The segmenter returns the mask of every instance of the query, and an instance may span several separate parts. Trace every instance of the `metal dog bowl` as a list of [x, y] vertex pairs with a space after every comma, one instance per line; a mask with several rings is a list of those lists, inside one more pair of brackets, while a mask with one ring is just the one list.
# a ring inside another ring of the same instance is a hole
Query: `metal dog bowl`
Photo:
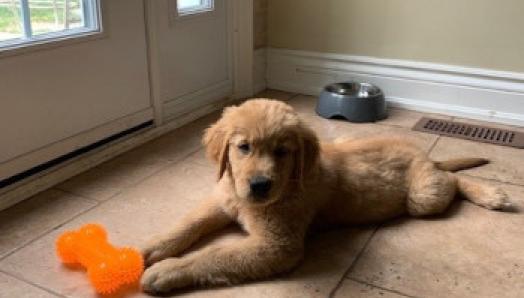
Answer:
[[386, 104], [383, 92], [377, 87], [369, 83], [347, 82], [343, 83], [337, 83], [326, 86], [321, 93], [317, 104], [316, 111], [319, 115], [325, 118], [337, 118], [341, 117], [352, 122], [372, 122], [387, 118]]

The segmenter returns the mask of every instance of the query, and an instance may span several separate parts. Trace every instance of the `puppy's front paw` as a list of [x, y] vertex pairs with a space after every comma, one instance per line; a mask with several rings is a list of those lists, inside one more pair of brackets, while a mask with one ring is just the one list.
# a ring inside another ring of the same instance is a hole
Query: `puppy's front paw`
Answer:
[[155, 295], [168, 293], [178, 288], [182, 288], [191, 285], [192, 280], [187, 271], [188, 270], [187, 266], [182, 266], [179, 259], [167, 259], [156, 263], [145, 271], [141, 279], [141, 287], [144, 292]]
[[144, 260], [145, 266], [150, 266], [155, 263], [162, 260], [173, 256], [173, 252], [170, 248], [170, 244], [165, 241], [153, 241], [148, 244], [144, 246], [141, 250]]

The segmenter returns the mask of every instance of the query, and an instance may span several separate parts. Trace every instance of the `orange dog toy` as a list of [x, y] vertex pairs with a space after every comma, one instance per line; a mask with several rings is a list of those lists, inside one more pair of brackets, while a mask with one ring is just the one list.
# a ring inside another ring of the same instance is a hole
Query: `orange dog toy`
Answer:
[[80, 264], [87, 269], [87, 273], [91, 283], [99, 294], [109, 294], [114, 292], [120, 287], [127, 284], [131, 284], [137, 281], [143, 272], [144, 268], [144, 263], [141, 255], [137, 250], [130, 248], [117, 248], [108, 243], [106, 230], [101, 226], [96, 224], [87, 224], [78, 230], [65, 232], [57, 239], [56, 246], [57, 253], [63, 263], [71, 265], [74, 264]]

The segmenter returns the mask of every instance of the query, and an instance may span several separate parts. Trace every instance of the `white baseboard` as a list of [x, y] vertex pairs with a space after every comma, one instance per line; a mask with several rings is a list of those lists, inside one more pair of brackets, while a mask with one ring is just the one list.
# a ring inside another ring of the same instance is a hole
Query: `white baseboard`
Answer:
[[233, 103], [229, 98], [221, 101], [216, 101], [185, 114], [161, 126], [142, 131], [137, 132], [123, 139], [109, 143], [102, 147], [71, 160], [50, 170], [28, 178], [14, 185], [8, 187], [5, 191], [0, 194], [0, 210], [5, 209], [34, 195], [98, 165], [123, 153], [141, 145], [188, 123]]
[[261, 48], [254, 51], [254, 66], [253, 73], [254, 87], [253, 85], [254, 90], [254, 94], [264, 91], [267, 87], [266, 77], [267, 63], [267, 55], [266, 48]]
[[509, 124], [524, 126], [524, 73], [509, 72], [427, 63], [356, 56], [276, 49], [267, 49], [267, 88], [313, 95], [318, 95], [325, 85], [335, 82], [353, 80], [369, 82], [378, 85], [385, 93], [389, 105], [426, 112], [443, 113], [450, 115]]

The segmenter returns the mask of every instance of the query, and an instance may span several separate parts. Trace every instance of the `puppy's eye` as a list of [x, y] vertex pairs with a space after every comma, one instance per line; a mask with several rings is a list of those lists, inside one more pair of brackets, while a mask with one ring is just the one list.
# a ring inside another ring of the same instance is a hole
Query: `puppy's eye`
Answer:
[[243, 153], [246, 154], [250, 152], [250, 145], [248, 143], [245, 143], [238, 145], [238, 149]]
[[283, 147], [279, 147], [275, 149], [274, 153], [276, 157], [284, 157], [288, 152], [287, 148]]

